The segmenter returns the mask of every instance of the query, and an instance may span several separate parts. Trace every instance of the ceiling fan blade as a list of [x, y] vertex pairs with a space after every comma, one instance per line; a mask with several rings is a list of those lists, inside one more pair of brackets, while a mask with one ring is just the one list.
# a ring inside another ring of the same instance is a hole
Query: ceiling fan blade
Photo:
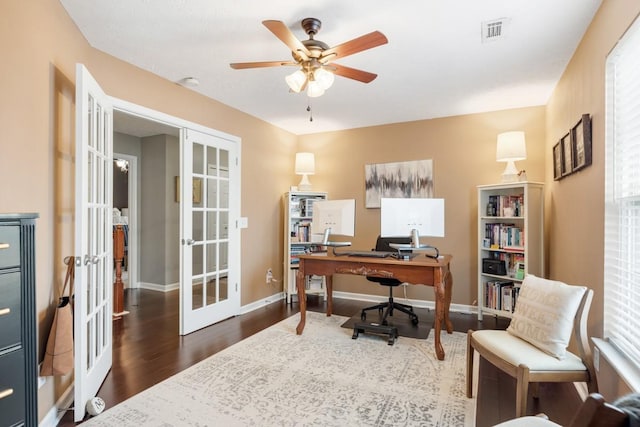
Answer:
[[263, 25], [268, 29], [278, 38], [282, 41], [294, 52], [302, 52], [307, 57], [311, 54], [304, 44], [298, 39], [294, 35], [289, 29], [282, 21], [272, 20], [266, 20], [262, 21]]
[[377, 74], [372, 73], [365, 71], [344, 66], [332, 63], [326, 67], [332, 69], [334, 74], [344, 77], [352, 79], [365, 83], [369, 83], [374, 80], [377, 76]]
[[234, 69], [262, 68], [265, 67], [285, 66], [290, 65], [299, 65], [293, 61], [263, 61], [261, 62], [254, 62], [232, 63], [231, 62], [230, 67]]
[[322, 57], [329, 56], [335, 54], [337, 58], [341, 58], [369, 49], [388, 43], [388, 40], [385, 35], [378, 31], [375, 31], [330, 48], [322, 52]]

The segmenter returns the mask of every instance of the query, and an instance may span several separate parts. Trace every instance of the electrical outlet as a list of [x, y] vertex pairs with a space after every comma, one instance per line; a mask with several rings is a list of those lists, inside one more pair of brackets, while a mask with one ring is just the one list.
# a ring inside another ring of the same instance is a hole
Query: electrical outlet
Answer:
[[270, 267], [267, 271], [266, 276], [266, 284], [271, 284], [271, 283], [273, 280], [273, 275], [272, 270]]

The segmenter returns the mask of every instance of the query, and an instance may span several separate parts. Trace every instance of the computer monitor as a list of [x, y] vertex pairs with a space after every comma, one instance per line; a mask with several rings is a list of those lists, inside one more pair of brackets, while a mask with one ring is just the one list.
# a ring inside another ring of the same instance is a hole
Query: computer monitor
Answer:
[[444, 237], [444, 199], [428, 198], [381, 198], [381, 237], [411, 236], [412, 240], [411, 247], [417, 249], [428, 246], [420, 245], [419, 236]]
[[313, 207], [311, 234], [323, 234], [322, 244], [328, 246], [349, 246], [351, 242], [329, 242], [329, 235], [354, 236], [355, 232], [355, 199], [346, 199], [342, 200], [322, 200], [314, 202]]

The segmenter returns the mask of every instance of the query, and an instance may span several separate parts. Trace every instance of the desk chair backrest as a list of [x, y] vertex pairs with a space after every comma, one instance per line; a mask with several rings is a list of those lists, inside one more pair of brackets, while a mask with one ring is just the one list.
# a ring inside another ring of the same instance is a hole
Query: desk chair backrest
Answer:
[[410, 236], [404, 237], [384, 237], [378, 236], [376, 242], [375, 250], [378, 251], [396, 252], [398, 250], [389, 245], [393, 243], [396, 244], [409, 244], [413, 241]]
[[[404, 237], [384, 237], [378, 236], [376, 243], [375, 250], [378, 251], [394, 252], [398, 251], [390, 246], [391, 243], [400, 244], [409, 244], [413, 241], [410, 236]], [[379, 283], [386, 286], [397, 286], [402, 283], [396, 279], [373, 277], [367, 276], [367, 279], [370, 281]]]

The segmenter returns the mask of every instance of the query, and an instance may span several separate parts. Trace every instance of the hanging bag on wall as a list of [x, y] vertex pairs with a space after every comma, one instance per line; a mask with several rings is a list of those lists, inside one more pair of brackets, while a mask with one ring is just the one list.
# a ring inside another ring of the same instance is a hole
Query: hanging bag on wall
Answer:
[[[67, 270], [64, 284], [61, 290], [59, 301], [55, 311], [53, 323], [49, 335], [44, 358], [40, 372], [40, 376], [52, 376], [69, 374], [73, 369], [74, 365], [73, 344], [73, 316], [71, 298], [73, 294], [74, 273], [75, 257], [67, 257]], [[68, 294], [66, 294], [68, 285], [69, 285]]]

